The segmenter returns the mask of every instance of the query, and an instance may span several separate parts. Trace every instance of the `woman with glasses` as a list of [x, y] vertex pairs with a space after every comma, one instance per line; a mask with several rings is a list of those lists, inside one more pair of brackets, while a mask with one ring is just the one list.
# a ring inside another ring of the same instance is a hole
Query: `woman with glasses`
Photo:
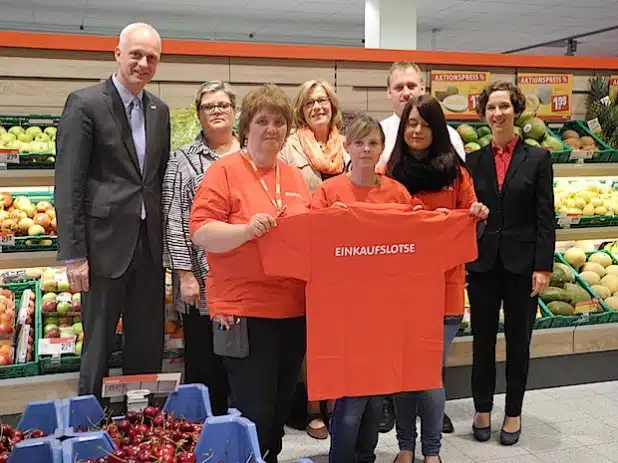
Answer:
[[[343, 173], [349, 158], [343, 146], [345, 138], [339, 132], [343, 122], [340, 104], [333, 87], [327, 82], [322, 80], [310, 80], [301, 85], [294, 104], [294, 119], [296, 131], [290, 135], [280, 155], [281, 160], [300, 169], [312, 194], [321, 182], [329, 178]], [[321, 440], [328, 438], [327, 422], [332, 410], [333, 403], [308, 402], [304, 421], [295, 417], [289, 421], [302, 421], [308, 435]], [[306, 388], [306, 365], [303, 364], [301, 378]], [[303, 394], [298, 394], [299, 401], [306, 401]]]
[[183, 318], [185, 349], [185, 383], [203, 383], [209, 388], [212, 410], [215, 415], [227, 414], [227, 401], [229, 393], [227, 374], [221, 358], [213, 353], [212, 325], [206, 304], [205, 283], [208, 267], [203, 249], [191, 243], [189, 232], [189, 217], [195, 193], [206, 170], [219, 158], [240, 149], [239, 143], [232, 131], [235, 118], [236, 94], [229, 84], [219, 81], [210, 81], [201, 85], [196, 95], [195, 106], [202, 129], [195, 141], [181, 148], [171, 155], [163, 182], [164, 256], [164, 265], [172, 270], [174, 305]]

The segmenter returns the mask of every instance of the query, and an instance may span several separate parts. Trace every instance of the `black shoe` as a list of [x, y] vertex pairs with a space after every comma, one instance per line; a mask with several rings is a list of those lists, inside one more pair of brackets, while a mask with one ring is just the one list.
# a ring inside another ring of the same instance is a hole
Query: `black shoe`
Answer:
[[505, 446], [510, 446], [516, 444], [519, 440], [521, 433], [521, 423], [520, 428], [515, 432], [508, 432], [502, 429], [500, 435], [500, 443]]
[[481, 442], [485, 442], [490, 440], [491, 436], [491, 425], [487, 426], [488, 427], [479, 428], [475, 426], [474, 422], [473, 421], [472, 430], [473, 428], [474, 437], [477, 441]]
[[445, 414], [444, 416], [443, 423], [442, 433], [449, 434], [454, 432], [454, 427], [452, 422], [450, 418]]
[[394, 406], [392, 398], [390, 397], [384, 399], [383, 404], [383, 414], [379, 429], [381, 433], [387, 433], [391, 431], [394, 427], [395, 423], [395, 417]]

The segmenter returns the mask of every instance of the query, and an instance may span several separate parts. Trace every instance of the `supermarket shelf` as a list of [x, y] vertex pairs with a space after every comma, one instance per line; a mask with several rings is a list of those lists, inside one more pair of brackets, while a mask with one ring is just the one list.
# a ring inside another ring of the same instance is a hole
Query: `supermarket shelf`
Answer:
[[48, 186], [54, 186], [54, 176], [55, 170], [51, 169], [12, 169], [10, 170], [0, 170], [0, 185], [3, 187], [25, 187]]
[[553, 164], [554, 176], [558, 178], [563, 177], [583, 177], [606, 176], [618, 176], [618, 163], [588, 163], [584, 164]]
[[0, 269], [8, 269], [23, 268], [40, 267], [57, 266], [62, 264], [57, 261], [56, 256], [57, 255], [56, 251], [37, 251], [33, 252], [0, 253]]
[[599, 227], [597, 228], [583, 228], [561, 229], [556, 230], [556, 237], [557, 241], [586, 240], [608, 239], [613, 240], [618, 239], [618, 227]]

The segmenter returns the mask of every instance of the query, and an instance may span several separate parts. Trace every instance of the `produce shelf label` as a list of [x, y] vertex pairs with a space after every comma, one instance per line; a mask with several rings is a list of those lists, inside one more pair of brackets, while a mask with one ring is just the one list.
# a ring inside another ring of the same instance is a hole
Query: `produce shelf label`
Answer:
[[70, 337], [62, 338], [46, 338], [40, 339], [38, 345], [39, 351], [39, 355], [47, 355], [58, 356], [64, 354], [75, 354], [75, 336]]
[[536, 112], [537, 117], [546, 120], [570, 120], [572, 113], [572, 83], [573, 79], [571, 74], [558, 74], [518, 73], [517, 80], [517, 85], [522, 91], [526, 97], [535, 98], [539, 100], [539, 106]]
[[13, 234], [8, 234], [0, 233], [0, 249], [4, 246], [15, 246], [15, 235]]
[[447, 119], [466, 120], [478, 120], [479, 118], [476, 112], [479, 97], [483, 89], [488, 85], [489, 81], [490, 73], [483, 71], [451, 71], [431, 70], [431, 95], [437, 99], [441, 104], [444, 112]]
[[170, 393], [176, 391], [180, 383], [181, 377], [181, 373], [162, 373], [160, 374], [149, 374], [111, 377], [103, 378], [103, 384], [102, 397], [106, 398], [113, 397], [124, 397], [129, 391], [146, 389], [153, 393]]

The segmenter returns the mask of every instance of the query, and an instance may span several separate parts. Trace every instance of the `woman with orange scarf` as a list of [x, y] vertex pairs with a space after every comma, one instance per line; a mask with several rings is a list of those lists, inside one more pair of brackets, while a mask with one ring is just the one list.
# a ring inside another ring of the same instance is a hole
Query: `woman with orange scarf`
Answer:
[[294, 112], [296, 131], [290, 135], [280, 155], [283, 161], [300, 169], [311, 192], [315, 191], [320, 183], [328, 178], [343, 173], [349, 158], [343, 146], [344, 137], [339, 133], [342, 123], [342, 116], [339, 101], [333, 88], [328, 82], [320, 80], [311, 80], [302, 84], [294, 104]]
[[[329, 178], [343, 173], [350, 159], [343, 146], [344, 138], [339, 131], [343, 123], [340, 103], [333, 88], [328, 82], [321, 80], [310, 80], [301, 85], [294, 104], [294, 115], [296, 131], [290, 135], [280, 154], [281, 160], [300, 169], [309, 189], [313, 193], [321, 182]], [[333, 403], [306, 402], [306, 397], [303, 391], [299, 389], [294, 409], [306, 408], [306, 415], [304, 410], [292, 410], [289, 423], [293, 427], [304, 427], [308, 435], [317, 439], [327, 439], [329, 435], [327, 425], [332, 409]], [[306, 385], [306, 367], [303, 363], [301, 378]], [[304, 424], [298, 425], [298, 420]]]

